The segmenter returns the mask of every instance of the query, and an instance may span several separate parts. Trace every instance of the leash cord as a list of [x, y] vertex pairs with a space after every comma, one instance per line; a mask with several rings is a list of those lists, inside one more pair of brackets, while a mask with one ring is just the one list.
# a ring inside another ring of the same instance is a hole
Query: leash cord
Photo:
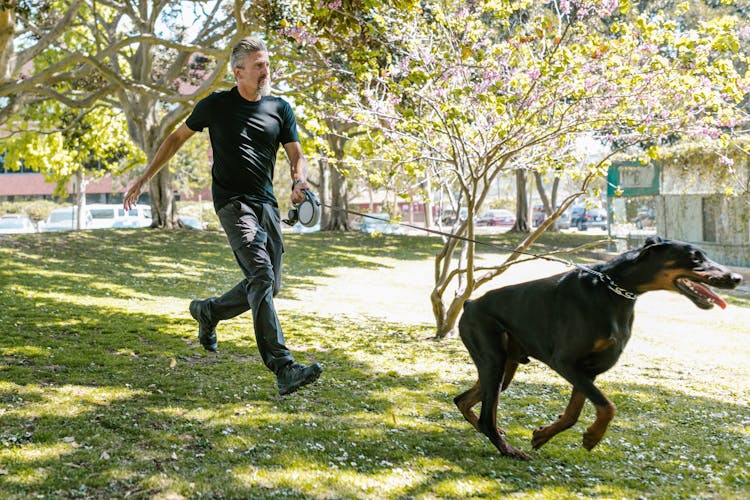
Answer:
[[[630, 300], [634, 301], [638, 298], [638, 294], [632, 292], [618, 285], [611, 277], [606, 274], [568, 260], [526, 252], [506, 247], [489, 242], [479, 240], [432, 229], [401, 222], [395, 224], [402, 226], [433, 234], [487, 246], [501, 250], [545, 260], [564, 264], [569, 267], [575, 267], [595, 276], [602, 280], [607, 286], [612, 291], [616, 294]], [[356, 211], [333, 206], [328, 204], [320, 203], [323, 206], [329, 209], [383, 222], [384, 219]]]

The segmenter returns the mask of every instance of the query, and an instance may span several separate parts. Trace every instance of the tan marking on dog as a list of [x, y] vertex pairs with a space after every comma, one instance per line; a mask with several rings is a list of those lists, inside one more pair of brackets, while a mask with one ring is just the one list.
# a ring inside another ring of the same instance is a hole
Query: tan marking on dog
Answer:
[[613, 342], [611, 339], [597, 339], [594, 343], [594, 345], [592, 351], [595, 352], [600, 352], [605, 350], [611, 346]]
[[687, 269], [667, 269], [660, 272], [653, 278], [651, 282], [643, 284], [637, 288], [640, 293], [650, 291], [661, 290], [676, 291], [676, 288], [674, 284], [675, 279], [680, 276], [690, 276], [695, 274]]

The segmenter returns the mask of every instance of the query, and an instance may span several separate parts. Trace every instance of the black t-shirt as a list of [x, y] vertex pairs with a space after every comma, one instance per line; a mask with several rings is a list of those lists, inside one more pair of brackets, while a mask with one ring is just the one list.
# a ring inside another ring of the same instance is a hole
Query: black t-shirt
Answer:
[[267, 96], [256, 102], [245, 100], [234, 86], [231, 90], [216, 92], [198, 102], [195, 108], [185, 123], [192, 131], [201, 131], [208, 126], [213, 153], [212, 192], [214, 206], [217, 211], [232, 199], [243, 198], [250, 202], [277, 204], [272, 185], [277, 151], [280, 145], [298, 141], [296, 122], [291, 106], [282, 98]]

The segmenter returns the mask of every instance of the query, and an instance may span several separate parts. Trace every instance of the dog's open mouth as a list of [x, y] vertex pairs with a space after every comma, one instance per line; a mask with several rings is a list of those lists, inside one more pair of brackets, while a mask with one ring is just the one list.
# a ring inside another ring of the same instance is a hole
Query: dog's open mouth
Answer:
[[676, 279], [674, 283], [681, 293], [689, 298], [699, 307], [703, 309], [709, 309], [717, 305], [723, 309], [726, 308], [726, 302], [720, 297], [709, 287], [705, 285], [687, 278], [682, 277]]

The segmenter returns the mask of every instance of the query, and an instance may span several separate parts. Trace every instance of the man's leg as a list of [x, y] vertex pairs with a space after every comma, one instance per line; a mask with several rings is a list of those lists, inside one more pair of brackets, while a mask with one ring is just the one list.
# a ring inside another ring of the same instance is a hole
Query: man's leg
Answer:
[[245, 312], [250, 308], [247, 299], [248, 280], [244, 279], [232, 289], [219, 297], [213, 297], [203, 300], [193, 300], [190, 304], [190, 313], [199, 324], [199, 340], [205, 349], [211, 351], [218, 350], [216, 331], [216, 326], [219, 321], [232, 318]]
[[[266, 219], [269, 215], [267, 207], [259, 214], [243, 203], [235, 203], [231, 206], [237, 211], [235, 222], [229, 221], [226, 212], [222, 222], [234, 251], [236, 259], [246, 278], [246, 301], [252, 311], [257, 345], [265, 365], [278, 376], [280, 394], [286, 394], [296, 391], [299, 387], [316, 380], [322, 370], [317, 364], [307, 367], [295, 363], [291, 354], [286, 347], [281, 326], [276, 313], [273, 298], [278, 289], [276, 285], [280, 279], [280, 268], [282, 247], [279, 234], [272, 233], [271, 241], [258, 216], [263, 217], [265, 225], [279, 223]], [[273, 250], [273, 256], [268, 253]]]

